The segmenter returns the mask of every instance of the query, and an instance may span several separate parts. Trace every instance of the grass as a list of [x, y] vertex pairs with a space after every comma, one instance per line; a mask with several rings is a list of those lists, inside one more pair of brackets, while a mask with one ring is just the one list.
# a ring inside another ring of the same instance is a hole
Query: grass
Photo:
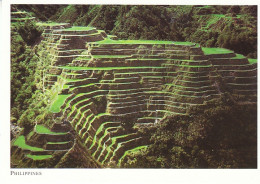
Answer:
[[194, 45], [196, 43], [188, 42], [174, 42], [176, 41], [172, 42], [176, 45]]
[[233, 51], [223, 48], [209, 48], [203, 47], [202, 50], [203, 51], [205, 55], [220, 54], [224, 54], [233, 53]]
[[212, 24], [216, 24], [221, 18], [229, 19], [233, 18], [225, 15], [225, 14], [213, 14], [206, 16], [209, 18], [206, 22], [205, 28], [204, 26], [203, 28], [207, 30]]
[[[109, 123], [113, 123], [111, 122], [105, 122], [101, 124], [97, 130], [95, 135], [98, 135], [104, 128], [105, 130], [105, 125]], [[108, 126], [107, 128], [109, 128]], [[112, 127], [113, 127], [113, 126], [112, 125]]]
[[140, 61], [144, 60], [153, 61], [158, 61], [167, 60], [165, 61], [170, 60], [168, 61], [174, 60], [178, 60], [176, 59], [162, 58], [127, 58], [127, 61]]
[[234, 59], [242, 59], [246, 57], [241, 54], [236, 54], [236, 56], [231, 58]]
[[20, 136], [14, 141], [13, 145], [14, 145], [26, 150], [37, 151], [43, 151], [43, 150], [42, 148], [34, 147], [31, 146], [26, 144], [25, 139], [25, 137], [24, 136]]
[[212, 18], [207, 21], [206, 29], [207, 27], [208, 29], [210, 25], [215, 24], [218, 20], [224, 16], [225, 18], [225, 15], [220, 15], [222, 14], [218, 15], [214, 15], [214, 17], [212, 14]]
[[213, 14], [211, 15], [217, 17], [222, 18], [227, 17], [223, 14]]
[[49, 142], [46, 144], [66, 144], [70, 142], [68, 141], [64, 142]]
[[11, 18], [11, 20], [25, 20], [34, 19], [34, 17], [26, 17], [22, 18]]
[[166, 65], [173, 66], [183, 67], [196, 68], [202, 68], [205, 67], [203, 68], [211, 67], [211, 65], [185, 65], [171, 64], [164, 64], [164, 65], [168, 66]]
[[185, 45], [192, 45], [195, 43], [189, 42], [177, 42], [171, 41], [155, 40], [119, 40], [103, 39], [105, 40], [95, 42], [95, 43], [104, 44], [168, 44]]
[[94, 86], [98, 83], [87, 83], [89, 84], [85, 84], [80, 86], [71, 87], [70, 90], [71, 91], [74, 89], [87, 87], [91, 86], [96, 87]]
[[153, 69], [158, 68], [156, 69], [162, 68], [166, 68], [164, 67], [151, 67], [147, 66], [135, 67], [80, 67], [66, 66], [63, 66], [59, 67], [59, 68], [71, 70], [114, 70], [127, 69], [125, 70], [130, 69], [147, 69], [145, 68]]
[[66, 29], [63, 30], [66, 31], [88, 31], [94, 29], [94, 27], [86, 26], [88, 27], [74, 26]]
[[110, 113], [99, 113], [101, 114], [97, 114], [96, 117], [102, 117], [100, 116], [110, 115]]
[[50, 158], [52, 158], [52, 155], [31, 155], [30, 154], [26, 155], [27, 157], [32, 159], [35, 160], [42, 160]]
[[145, 146], [139, 146], [129, 150], [125, 151], [123, 155], [119, 160], [118, 166], [119, 165], [120, 165], [125, 156], [126, 156], [132, 153], [140, 151], [142, 149], [147, 149], [148, 145], [143, 145]]
[[27, 139], [29, 139], [33, 136], [34, 132], [35, 131], [31, 131], [27, 136]]
[[70, 96], [70, 94], [66, 95], [61, 95], [63, 94], [59, 95], [58, 96], [58, 97], [53, 103], [50, 108], [50, 110], [51, 112], [56, 113], [60, 112], [60, 108], [64, 103], [66, 99]]
[[63, 135], [67, 133], [61, 132], [53, 132], [47, 128], [42, 125], [36, 125], [36, 132], [42, 134], [46, 134], [59, 135]]
[[15, 12], [11, 12], [11, 14], [27, 14], [27, 12], [23, 11], [19, 11]]
[[249, 63], [252, 64], [257, 63], [257, 59], [248, 59]]
[[164, 41], [148, 40], [116, 40], [107, 39], [100, 41], [96, 42], [96, 43], [103, 44], [173, 44], [173, 42], [171, 41]]
[[57, 26], [67, 24], [65, 23], [61, 23], [51, 22], [47, 23], [49, 22], [37, 22], [36, 25], [41, 26]]
[[96, 59], [103, 58], [124, 58], [132, 56], [130, 55], [92, 55], [92, 57]]
[[139, 146], [134, 148], [130, 150], [127, 151], [132, 152], [139, 151], [141, 149], [147, 148], [149, 146], [145, 145], [143, 146]]
[[[69, 89], [70, 86], [68, 85], [63, 85], [63, 88], [61, 89]], [[60, 95], [59, 94], [59, 96], [60, 96]]]
[[196, 8], [200, 9], [207, 9], [213, 7], [209, 5], [205, 5], [206, 6], [198, 7]]

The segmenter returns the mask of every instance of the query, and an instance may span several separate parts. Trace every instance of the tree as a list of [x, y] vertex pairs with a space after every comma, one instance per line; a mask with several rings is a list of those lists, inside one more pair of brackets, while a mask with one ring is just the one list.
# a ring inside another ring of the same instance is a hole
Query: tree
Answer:
[[152, 143], [146, 151], [127, 156], [124, 167], [153, 167], [176, 168], [256, 168], [256, 128], [257, 120], [256, 105], [239, 105], [234, 98], [227, 94], [223, 94], [221, 98], [210, 101], [203, 106], [190, 108], [187, 115], [176, 115], [165, 117], [157, 127], [157, 130], [152, 134], [151, 141]]

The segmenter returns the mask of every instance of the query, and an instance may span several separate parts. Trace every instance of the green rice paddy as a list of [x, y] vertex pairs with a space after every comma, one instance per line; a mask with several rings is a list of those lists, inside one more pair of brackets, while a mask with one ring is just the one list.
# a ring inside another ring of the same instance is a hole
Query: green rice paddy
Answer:
[[66, 99], [71, 95], [69, 94], [70, 95], [65, 94], [67, 95], [60, 94], [62, 95], [58, 95], [57, 99], [54, 101], [50, 108], [50, 111], [54, 113], [56, 113], [60, 112], [60, 108], [64, 103]]
[[66, 144], [70, 142], [68, 141], [64, 142], [49, 142], [46, 144]]
[[95, 43], [104, 44], [168, 44], [185, 45], [192, 45], [195, 43], [189, 42], [177, 42], [171, 41], [155, 40], [117, 40], [107, 39], [103, 39], [105, 40], [95, 42]]
[[71, 70], [76, 70], [74, 71], [81, 70], [117, 70], [124, 69], [122, 70], [135, 69], [155, 69], [166, 68], [164, 67], [151, 67], [147, 66], [133, 67], [80, 67], [66, 66], [63, 66], [59, 67], [59, 68]]
[[42, 125], [36, 125], [36, 128], [35, 129], [37, 133], [44, 134], [60, 135], [63, 135], [67, 133], [59, 132], [53, 132], [44, 126]]
[[148, 147], [149, 146], [145, 145], [143, 146], [139, 146], [134, 148], [128, 151], [131, 152], [135, 152], [141, 150], [139, 149], [144, 149]]
[[26, 144], [25, 139], [26, 138], [22, 135], [23, 136], [19, 136], [14, 142], [13, 145], [14, 145], [26, 150], [37, 151], [43, 151], [43, 150], [42, 148], [34, 147], [31, 146]]
[[128, 150], [125, 152], [124, 153], [122, 157], [121, 157], [119, 161], [119, 165], [120, 165], [125, 156], [129, 155], [129, 154], [137, 152], [143, 149], [145, 150], [148, 146], [149, 145], [145, 145], [143, 146], [139, 146], [132, 149]]
[[231, 59], [240, 59], [247, 58], [241, 54], [236, 54], [236, 56]]
[[249, 63], [252, 64], [257, 63], [257, 59], [248, 59]]
[[50, 158], [52, 158], [52, 155], [31, 155], [30, 154], [26, 155], [27, 157], [32, 159], [35, 160], [42, 160]]
[[96, 42], [96, 43], [103, 44], [173, 44], [173, 42], [171, 41], [164, 41], [148, 40], [116, 40], [107, 39], [100, 41]]
[[69, 85], [63, 85], [63, 88], [61, 89], [69, 89]]
[[86, 26], [88, 27], [75, 26], [71, 27], [63, 30], [66, 31], [88, 31], [96, 28], [88, 26]]
[[92, 57], [96, 59], [103, 58], [122, 58], [129, 57], [132, 55], [92, 55]]
[[223, 48], [209, 48], [203, 47], [202, 50], [203, 51], [205, 55], [220, 54], [226, 54], [233, 53], [233, 51]]
[[63, 23], [49, 22], [37, 22], [36, 25], [39, 26], [57, 26], [66, 24], [67, 23]]

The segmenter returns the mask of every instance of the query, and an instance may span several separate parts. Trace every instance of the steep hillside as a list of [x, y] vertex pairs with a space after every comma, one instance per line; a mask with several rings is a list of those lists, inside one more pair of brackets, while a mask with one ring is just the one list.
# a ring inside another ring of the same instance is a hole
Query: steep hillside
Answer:
[[[45, 5], [42, 8], [46, 17], [50, 17], [52, 21], [70, 23], [74, 25], [87, 26], [93, 26], [106, 31], [107, 33], [116, 35], [121, 39], [142, 39], [188, 41], [195, 42], [208, 47], [221, 47], [233, 50], [238, 53], [253, 58], [257, 58], [257, 29], [256, 25], [257, 19], [257, 6], [167, 6], [154, 6], [106, 5], [81, 5], [53, 6], [49, 7]], [[37, 9], [42, 6], [34, 6], [20, 5], [19, 8], [32, 12], [41, 19], [43, 15], [38, 13]]]
[[[110, 33], [92, 26], [72, 26], [70, 21], [77, 22], [80, 17], [75, 14], [93, 10], [103, 12], [103, 6], [75, 6], [71, 6], [59, 7], [59, 14], [50, 17], [65, 23], [41, 22], [25, 12], [12, 7], [12, 38], [17, 38], [12, 40], [12, 67], [15, 72], [20, 65], [15, 59], [22, 43], [16, 41], [19, 37], [22, 42], [27, 40], [26, 49], [30, 49], [25, 57], [29, 65], [33, 63], [35, 67], [27, 68], [34, 71], [28, 77], [33, 81], [34, 91], [28, 92], [31, 95], [12, 104], [12, 113], [16, 112], [17, 106], [22, 102], [27, 102], [26, 108], [14, 117], [12, 124], [17, 127], [22, 127], [20, 131], [13, 134], [11, 153], [12, 167], [169, 167], [208, 167], [212, 168], [221, 167], [243, 168], [255, 167], [256, 141], [256, 113], [255, 109], [257, 97], [257, 67], [256, 60], [249, 59], [228, 49], [203, 47], [197, 43], [180, 41], [133, 39], [123, 40], [114, 35], [109, 34], [116, 30], [111, 29]], [[237, 151], [241, 152], [246, 143], [250, 152], [244, 154], [243, 161], [239, 162], [241, 154], [230, 157], [235, 164], [231, 164], [227, 153]], [[172, 154], [186, 154], [189, 158], [189, 163], [182, 157], [172, 162]], [[140, 13], [145, 11], [145, 6], [130, 7], [129, 11]], [[101, 17], [89, 15], [92, 19], [90, 25], [102, 23]], [[221, 142], [213, 148], [218, 150], [217, 155], [212, 152], [208, 152], [210, 143]], [[220, 151], [225, 157], [220, 165], [216, 164]], [[191, 157], [193, 146], [197, 146], [196, 150], [202, 152], [194, 157]], [[233, 140], [237, 140], [237, 132], [241, 137], [241, 144], [233, 144]], [[109, 17], [117, 13], [111, 13], [109, 6], [105, 6]], [[199, 7], [187, 7], [184, 12], [190, 12]], [[18, 96], [19, 87], [12, 90], [14, 97]], [[240, 113], [241, 119], [233, 118], [227, 119], [228, 115], [235, 116]], [[158, 11], [166, 6], [162, 6], [148, 11]], [[219, 127], [218, 135], [211, 134]], [[25, 89], [21, 88], [20, 94], [27, 93]], [[20, 28], [32, 32], [19, 32]], [[233, 133], [228, 137], [227, 128]], [[130, 155], [137, 155], [138, 162]], [[118, 6], [113, 6], [113, 11], [117, 11]], [[30, 58], [30, 54], [35, 56], [37, 60]], [[147, 160], [141, 160], [142, 156], [147, 156]], [[159, 26], [163, 26], [164, 22], [158, 22]], [[22, 80], [14, 77], [15, 82]], [[149, 159], [153, 163], [147, 166]], [[233, 112], [231, 106], [237, 107]], [[168, 159], [172, 164], [166, 165]], [[244, 121], [249, 116], [248, 123]], [[247, 135], [252, 135], [247, 140]], [[110, 22], [111, 18], [104, 22]], [[249, 161], [249, 165], [244, 164]]]

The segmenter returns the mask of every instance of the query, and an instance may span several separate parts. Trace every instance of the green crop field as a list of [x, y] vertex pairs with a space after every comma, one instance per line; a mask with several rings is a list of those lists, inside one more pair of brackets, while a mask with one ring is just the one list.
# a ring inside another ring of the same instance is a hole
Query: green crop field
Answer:
[[67, 133], [59, 132], [53, 132], [44, 126], [42, 125], [36, 125], [36, 128], [35, 129], [37, 133], [44, 134], [59, 135], [63, 135]]
[[37, 151], [43, 151], [43, 150], [42, 148], [34, 147], [31, 146], [26, 144], [25, 139], [26, 138], [22, 135], [23, 136], [19, 136], [14, 142], [13, 145], [14, 145], [26, 150]]
[[92, 57], [96, 59], [103, 58], [124, 58], [132, 56], [130, 55], [92, 55]]
[[236, 54], [236, 56], [231, 59], [240, 59], [247, 58], [241, 54]]
[[70, 142], [68, 141], [64, 142], [47, 142], [47, 144], [66, 144]]
[[190, 42], [179, 42], [169, 41], [153, 40], [117, 40], [107, 39], [103, 39], [105, 40], [95, 42], [95, 43], [102, 44], [168, 44], [185, 45], [194, 45], [194, 43]]
[[257, 59], [248, 59], [248, 60], [251, 64], [256, 63], [257, 63]]
[[148, 40], [116, 40], [107, 39], [100, 41], [96, 42], [96, 43], [103, 44], [173, 44], [173, 42], [171, 41], [164, 41]]
[[62, 66], [58, 68], [73, 70], [77, 71], [78, 70], [119, 70], [124, 69], [122, 70], [135, 69], [147, 69], [145, 68], [151, 69], [155, 69], [164, 68], [166, 67], [151, 67], [147, 66], [131, 67], [80, 67], [66, 66]]
[[54, 113], [56, 113], [60, 112], [60, 107], [64, 104], [65, 100], [71, 95], [66, 95], [60, 94], [62, 95], [58, 95], [57, 99], [54, 101], [50, 108], [50, 111]]
[[227, 54], [232, 53], [234, 52], [228, 49], [222, 48], [210, 48], [202, 47], [202, 51], [203, 51], [205, 55], [218, 54]]
[[30, 154], [26, 155], [27, 157], [32, 159], [35, 160], [44, 160], [50, 158], [52, 158], [52, 155], [31, 155]]
[[36, 25], [41, 26], [57, 26], [66, 24], [67, 23], [63, 23], [49, 22], [37, 22]]
[[62, 29], [65, 31], [87, 31], [95, 29], [94, 27], [86, 26], [88, 27], [74, 26], [66, 29]]

